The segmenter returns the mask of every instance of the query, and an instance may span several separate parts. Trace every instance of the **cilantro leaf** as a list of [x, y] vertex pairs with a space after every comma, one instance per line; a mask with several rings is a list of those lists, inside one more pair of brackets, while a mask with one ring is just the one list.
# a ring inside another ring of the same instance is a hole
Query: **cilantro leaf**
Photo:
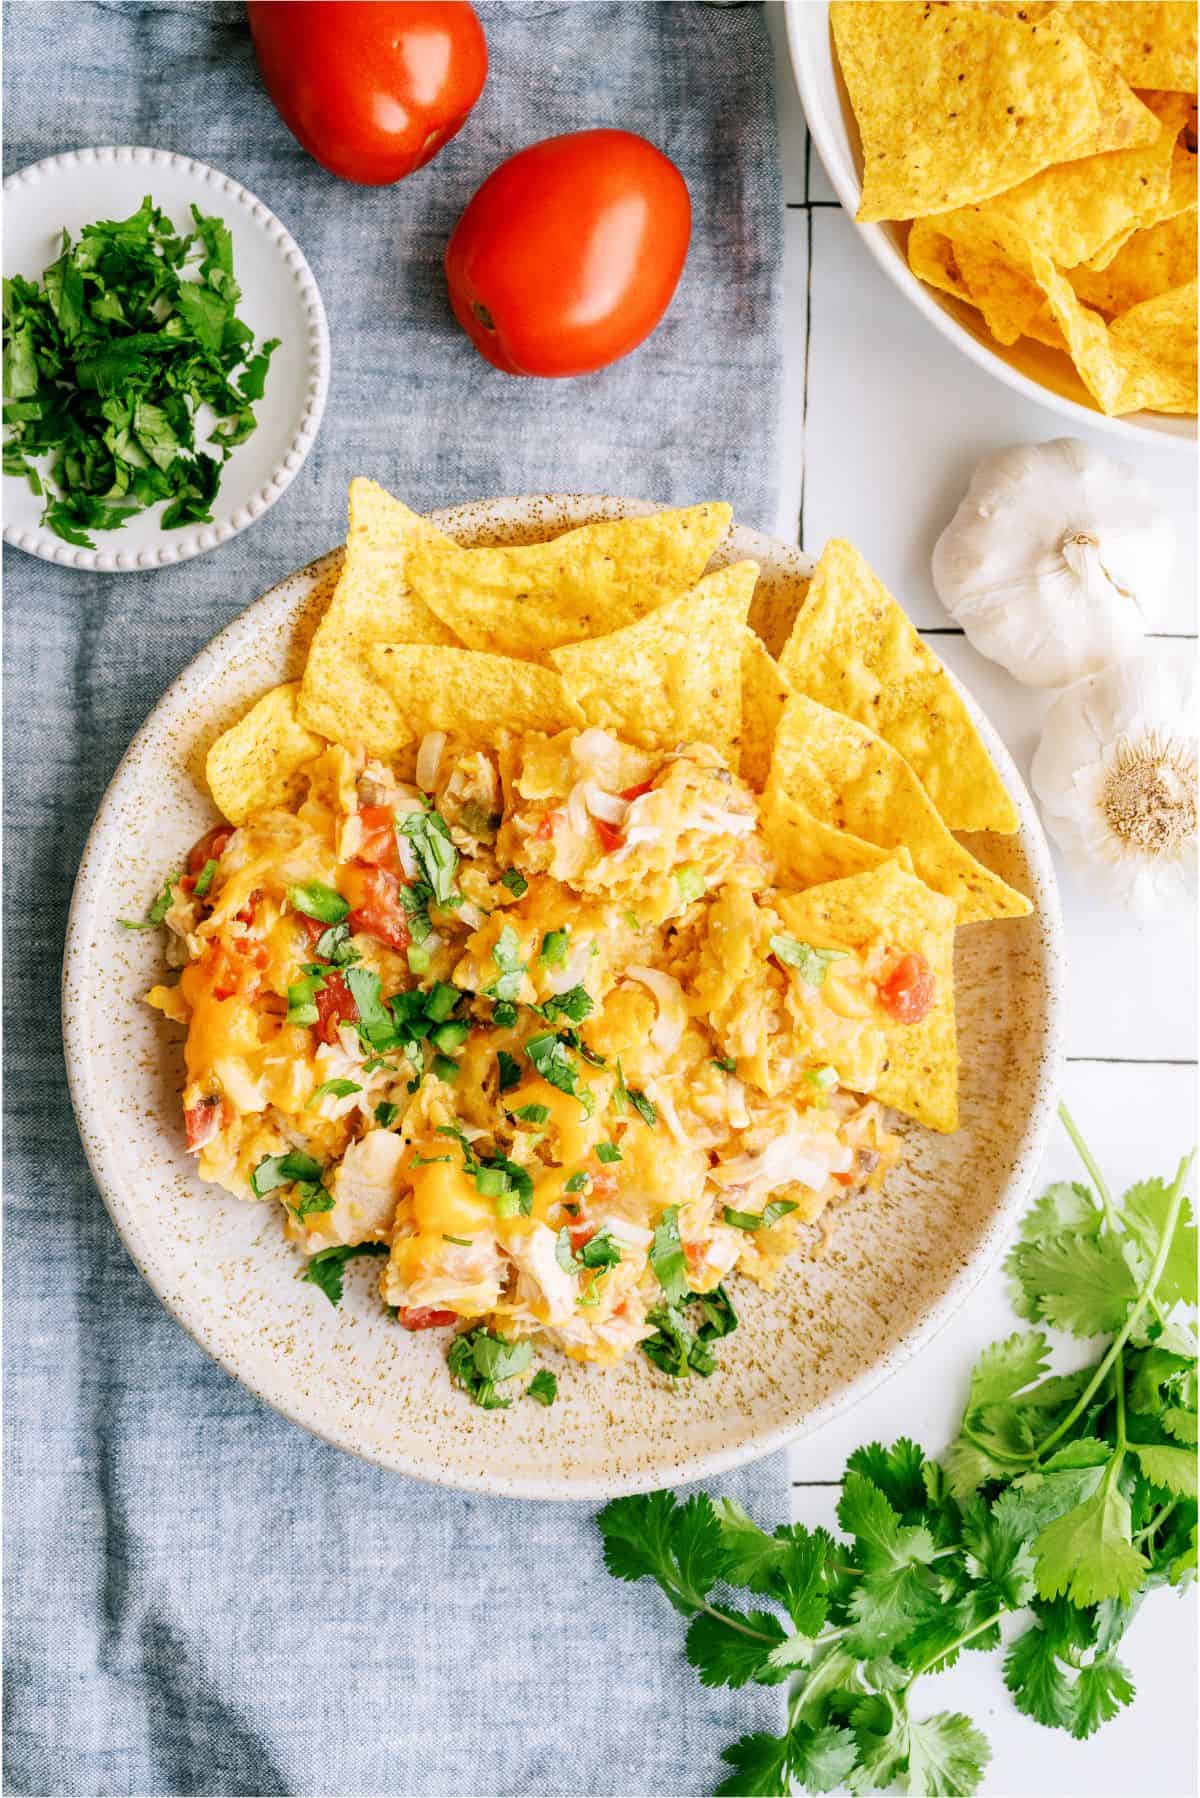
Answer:
[[674, 1607], [687, 1616], [702, 1608], [711, 1588], [721, 1576], [723, 1560], [720, 1531], [710, 1498], [701, 1492], [679, 1506], [670, 1493], [658, 1492], [613, 1500], [596, 1517], [604, 1542], [604, 1558], [607, 1569], [618, 1578], [633, 1580], [648, 1576], [657, 1581]]
[[345, 1266], [349, 1260], [362, 1256], [387, 1256], [391, 1251], [386, 1243], [367, 1242], [358, 1244], [336, 1246], [321, 1250], [311, 1257], [301, 1275], [301, 1280], [316, 1285], [336, 1309], [343, 1296]]
[[686, 1657], [705, 1686], [741, 1687], [758, 1675], [772, 1648], [785, 1640], [785, 1632], [777, 1617], [769, 1611], [754, 1611], [743, 1614], [718, 1604], [698, 1615], [688, 1628], [685, 1644]]
[[454, 1382], [466, 1391], [474, 1403], [485, 1409], [507, 1409], [512, 1403], [511, 1397], [501, 1393], [497, 1388], [528, 1368], [533, 1352], [532, 1343], [527, 1339], [512, 1341], [481, 1326], [455, 1335], [449, 1347], [446, 1360]]
[[908, 1725], [908, 1790], [938, 1798], [942, 1795], [970, 1794], [977, 1790], [990, 1757], [990, 1750], [986, 1739], [962, 1713], [941, 1713], [918, 1721], [912, 1719]]
[[[1143, 1278], [1147, 1277], [1158, 1253], [1174, 1198], [1173, 1188], [1161, 1179], [1142, 1181], [1129, 1189], [1120, 1200], [1120, 1213], [1123, 1225], [1135, 1247]], [[1197, 1301], [1197, 1233], [1186, 1198], [1171, 1239], [1163, 1269], [1156, 1284], [1156, 1293], [1165, 1306], [1179, 1302], [1193, 1307]]]
[[1075, 1605], [1091, 1605], [1111, 1596], [1126, 1600], [1143, 1585], [1148, 1563], [1131, 1541], [1130, 1505], [1118, 1482], [1120, 1455], [1112, 1460], [1092, 1492], [1077, 1505], [1048, 1524], [1035, 1539], [1037, 1589], [1042, 1596], [1051, 1598], [1063, 1592]]
[[552, 1405], [557, 1397], [557, 1377], [553, 1371], [543, 1368], [536, 1374], [526, 1389], [525, 1396], [545, 1407]]
[[670, 1304], [679, 1304], [690, 1298], [690, 1288], [687, 1277], [687, 1265], [678, 1225], [679, 1208], [675, 1206], [667, 1209], [655, 1228], [649, 1254], [650, 1263]]
[[1147, 1480], [1175, 1495], [1195, 1499], [1197, 1495], [1197, 1457], [1192, 1449], [1159, 1444], [1134, 1442], [1130, 1447], [1137, 1457]]
[[454, 878], [459, 858], [445, 820], [435, 810], [407, 814], [398, 823], [397, 829], [409, 839], [425, 880], [435, 902], [443, 906], [458, 897]]
[[1006, 1263], [1023, 1300], [1023, 1314], [1083, 1337], [1114, 1332], [1119, 1329], [1138, 1291], [1134, 1276], [1117, 1240], [1111, 1235], [1088, 1237], [1067, 1235], [1016, 1244]]
[[746, 1735], [722, 1752], [722, 1757], [734, 1770], [715, 1788], [715, 1798], [786, 1798], [791, 1790], [789, 1770], [790, 1739], [760, 1732]]

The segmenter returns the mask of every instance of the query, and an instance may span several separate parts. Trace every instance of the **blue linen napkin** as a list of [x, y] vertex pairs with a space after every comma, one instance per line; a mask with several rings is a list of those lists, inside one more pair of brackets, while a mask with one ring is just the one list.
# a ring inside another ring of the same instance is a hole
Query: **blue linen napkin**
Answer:
[[[96, 577], [6, 553], [7, 1469], [6, 1790], [12, 1794], [690, 1794], [712, 1789], [719, 1748], [741, 1730], [774, 1722], [776, 1696], [705, 1691], [681, 1660], [679, 1623], [654, 1588], [617, 1585], [602, 1569], [592, 1507], [458, 1496], [361, 1465], [289, 1425], [227, 1377], [168, 1317], [128, 1260], [91, 1181], [72, 1125], [60, 1048], [57, 983], [70, 885], [92, 814], [127, 742], [168, 681], [227, 620], [274, 581], [342, 538], [348, 477], [368, 473], [419, 508], [485, 495], [561, 488], [635, 494], [670, 503], [727, 497], [746, 523], [775, 524], [782, 219], [768, 43], [761, 10], [637, 4], [485, 4], [492, 73], [477, 112], [432, 168], [396, 189], [358, 189], [329, 177], [296, 146], [259, 86], [241, 6], [25, 0], [5, 8], [6, 171], [66, 148], [129, 142], [186, 151], [241, 179], [281, 216], [310, 257], [330, 315], [334, 375], [323, 431], [303, 471], [265, 520], [218, 552], [162, 574]], [[695, 205], [692, 252], [669, 318], [633, 357], [594, 378], [558, 382], [513, 381], [484, 365], [450, 319], [440, 274], [441, 247], [466, 197], [501, 157], [540, 135], [607, 123], [643, 131], [682, 167]], [[780, 1456], [719, 1483], [768, 1524], [787, 1516], [786, 1462]]]

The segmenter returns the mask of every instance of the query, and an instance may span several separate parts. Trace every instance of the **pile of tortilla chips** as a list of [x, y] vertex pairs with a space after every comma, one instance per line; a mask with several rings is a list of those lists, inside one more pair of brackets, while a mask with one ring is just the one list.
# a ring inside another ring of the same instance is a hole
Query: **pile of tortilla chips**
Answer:
[[707, 568], [730, 526], [730, 508], [717, 504], [582, 526], [550, 541], [516, 547], [462, 548], [370, 481], [359, 479], [350, 488], [350, 527], [341, 576], [314, 636], [302, 680], [274, 688], [212, 746], [205, 769], [213, 798], [234, 824], [268, 807], [294, 805], [300, 770], [331, 740], [411, 771], [421, 736], [437, 730], [492, 748], [501, 734], [599, 726], [642, 748], [668, 750], [687, 740], [711, 743], [759, 795], [761, 827], [782, 888], [822, 942], [831, 930], [851, 946], [885, 930], [896, 907], [906, 908], [910, 927], [901, 940], [922, 942], [946, 979], [929, 1029], [897, 1049], [885, 1098], [940, 1129], [954, 1128], [953, 931], [957, 924], [1025, 916], [1031, 905], [957, 841], [952, 831], [1015, 832], [1018, 815], [955, 686], [877, 577], [849, 543], [827, 544], [777, 661], [747, 623], [759, 571], [751, 560]]
[[1067, 353], [1096, 405], [1111, 415], [1146, 410], [1192, 414], [1197, 408], [1197, 187], [1196, 160], [1197, 8], [1193, 0], [1049, 0], [927, 4], [922, 0], [835, 0], [831, 10], [835, 46], [861, 136], [863, 160], [862, 220], [911, 220], [907, 254], [914, 274], [977, 310], [995, 341], [1007, 346], [1025, 337]]

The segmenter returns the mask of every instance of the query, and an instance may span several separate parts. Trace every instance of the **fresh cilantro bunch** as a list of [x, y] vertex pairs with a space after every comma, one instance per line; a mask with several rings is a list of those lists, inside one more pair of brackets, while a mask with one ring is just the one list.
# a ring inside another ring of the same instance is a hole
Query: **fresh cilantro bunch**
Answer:
[[[181, 236], [148, 195], [130, 218], [86, 225], [75, 244], [64, 230], [61, 253], [37, 282], [18, 276], [3, 282], [4, 472], [26, 476], [34, 493], [47, 495], [42, 522], [67, 542], [93, 548], [89, 531], [114, 529], [145, 507], [166, 499], [163, 528], [210, 521], [225, 459], [256, 427], [253, 403], [262, 398], [270, 359], [280, 340], [272, 338], [253, 354], [253, 333], [235, 314], [241, 292], [234, 278], [231, 234], [222, 219], [192, 210], [196, 231]], [[195, 448], [196, 413], [204, 405], [218, 416], [205, 450]], [[31, 459], [53, 454], [48, 477], [40, 476]]]
[[[990, 1758], [986, 1738], [962, 1713], [915, 1714], [914, 1689], [922, 1675], [949, 1667], [964, 1650], [997, 1650], [1005, 1618], [1020, 1617], [1004, 1656], [1004, 1679], [1020, 1711], [1084, 1739], [1135, 1696], [1116, 1649], [1146, 1590], [1189, 1580], [1196, 1565], [1197, 1493], [1196, 1232], [1184, 1187], [1191, 1156], [1170, 1181], [1145, 1180], [1115, 1200], [1064, 1108], [1059, 1110], [1094, 1184], [1052, 1185], [1027, 1215], [1009, 1261], [1016, 1309], [1028, 1319], [1102, 1344], [1084, 1366], [1049, 1374], [1049, 1344], [1043, 1330], [1018, 1333], [986, 1350], [975, 1367], [959, 1435], [939, 1464], [908, 1440], [860, 1448], [849, 1458], [837, 1515], [844, 1537], [788, 1524], [767, 1535], [736, 1503], [697, 1494], [681, 1505], [666, 1491], [614, 1501], [598, 1515], [607, 1567], [619, 1579], [654, 1578], [689, 1623], [685, 1652], [706, 1686], [791, 1683], [784, 1733], [747, 1735], [724, 1752], [730, 1767], [719, 1794], [788, 1794], [791, 1790], [873, 1792], [901, 1783], [909, 1794], [971, 1794]], [[734, 1588], [767, 1601], [750, 1610], [731, 1602]]]

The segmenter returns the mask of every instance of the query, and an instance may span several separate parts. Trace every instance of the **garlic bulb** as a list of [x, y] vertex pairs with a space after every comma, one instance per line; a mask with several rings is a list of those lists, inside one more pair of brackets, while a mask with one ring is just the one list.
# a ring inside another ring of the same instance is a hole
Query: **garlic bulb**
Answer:
[[1143, 635], [1161, 616], [1174, 554], [1174, 528], [1156, 507], [1147, 486], [1132, 470], [1075, 439], [1058, 439], [994, 453], [976, 467], [966, 496], [934, 548], [932, 570], [938, 597], [975, 647], [1026, 685], [1045, 688], [1064, 685], [1136, 651]]
[[1149, 912], [1192, 902], [1197, 876], [1197, 748], [1192, 679], [1140, 657], [1115, 665], [1067, 687], [1052, 703], [1032, 765], [1032, 779], [1047, 827], [1073, 863], [1103, 885], [1123, 906]]

